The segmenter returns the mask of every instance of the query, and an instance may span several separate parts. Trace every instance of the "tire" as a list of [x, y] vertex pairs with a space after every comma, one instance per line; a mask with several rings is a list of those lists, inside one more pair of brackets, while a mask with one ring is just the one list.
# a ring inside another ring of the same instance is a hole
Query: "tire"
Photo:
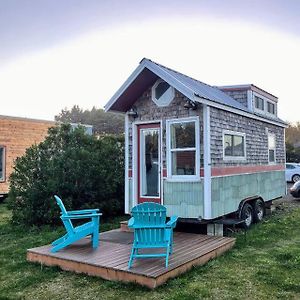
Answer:
[[292, 176], [292, 182], [295, 183], [300, 180], [300, 175], [298, 174], [296, 174]]
[[245, 221], [242, 226], [246, 229], [249, 229], [254, 220], [253, 212], [253, 208], [252, 207], [249, 203], [245, 203], [243, 207], [242, 206], [241, 215], [241, 219], [245, 220]]
[[253, 212], [254, 222], [257, 222], [255, 223], [261, 222], [265, 214], [265, 204], [263, 200], [261, 199], [257, 199], [254, 204], [254, 210]]

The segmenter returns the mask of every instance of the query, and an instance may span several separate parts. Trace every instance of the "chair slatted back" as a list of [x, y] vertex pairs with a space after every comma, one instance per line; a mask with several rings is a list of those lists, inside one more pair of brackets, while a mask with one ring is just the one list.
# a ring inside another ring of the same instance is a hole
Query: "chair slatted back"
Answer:
[[166, 208], [162, 205], [152, 202], [146, 202], [135, 206], [132, 210], [132, 216], [134, 217], [135, 231], [135, 237], [139, 243], [146, 245], [158, 245], [162, 244], [165, 240], [165, 228], [164, 228], [166, 221]]
[[[67, 211], [62, 201], [58, 196], [54, 195], [55, 201], [56, 199], [57, 204], [60, 208], [61, 212], [61, 216], [65, 216], [68, 215]], [[68, 233], [69, 232], [73, 232], [74, 230], [73, 224], [72, 223], [70, 219], [62, 219], [64, 225]]]

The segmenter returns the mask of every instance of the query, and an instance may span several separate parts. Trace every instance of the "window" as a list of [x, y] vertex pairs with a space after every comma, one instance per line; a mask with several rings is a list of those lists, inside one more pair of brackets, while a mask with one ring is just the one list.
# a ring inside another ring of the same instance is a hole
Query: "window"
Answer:
[[152, 100], [159, 106], [167, 106], [173, 100], [175, 96], [175, 92], [173, 87], [172, 87], [166, 82], [162, 80], [158, 80], [154, 85], [152, 88]]
[[269, 102], [267, 102], [267, 109], [268, 113], [275, 114], [275, 105], [273, 103]]
[[288, 164], [286, 164], [286, 169], [295, 169], [296, 167], [292, 165]]
[[268, 136], [268, 151], [269, 163], [275, 163], [276, 161], [276, 157], [275, 148], [276, 150], [275, 134], [269, 133]]
[[255, 96], [255, 106], [257, 109], [264, 110], [264, 100], [261, 98], [257, 96]]
[[4, 181], [5, 179], [5, 148], [1, 146], [0, 147], [0, 181]]
[[245, 134], [241, 133], [228, 131], [224, 131], [223, 134], [223, 155], [224, 159], [246, 159], [245, 140]]
[[182, 177], [186, 179], [194, 179], [199, 178], [199, 174], [200, 170], [199, 161], [200, 156], [199, 153], [199, 140], [200, 136], [199, 131], [199, 123], [198, 118], [188, 118], [190, 119], [173, 120], [167, 121], [167, 132], [168, 158], [167, 162], [168, 166], [168, 177], [177, 178]]

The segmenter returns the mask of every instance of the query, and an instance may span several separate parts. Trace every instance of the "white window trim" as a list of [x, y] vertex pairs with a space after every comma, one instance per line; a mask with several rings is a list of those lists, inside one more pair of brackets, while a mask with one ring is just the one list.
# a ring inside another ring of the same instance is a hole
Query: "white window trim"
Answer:
[[[253, 93], [253, 109], [254, 111], [259, 113], [263, 113], [268, 116], [275, 117], [277, 116], [277, 103], [274, 101], [258, 93], [254, 92]], [[264, 110], [262, 110], [258, 108], [256, 108], [256, 103], [255, 96], [260, 98], [263, 99], [264, 103]], [[274, 106], [274, 114], [268, 112], [268, 102], [272, 103]]]
[[169, 105], [175, 97], [175, 91], [174, 87], [170, 85], [171, 93], [172, 96], [171, 96], [170, 100], [166, 101], [167, 102], [161, 103], [160, 104], [159, 99], [156, 99], [155, 94], [155, 90], [158, 85], [163, 82], [165, 82], [164, 80], [160, 79], [158, 79], [152, 87], [151, 92], [151, 98], [154, 103], [158, 106], [161, 107], [165, 107]]
[[[176, 119], [172, 119], [166, 120], [166, 143], [167, 149], [166, 153], [167, 163], [167, 181], [178, 181], [182, 182], [189, 181], [200, 181], [200, 135], [199, 116], [196, 117], [192, 117]], [[172, 151], [189, 150], [195, 150], [195, 163], [196, 175], [172, 175], [172, 167], [171, 144], [171, 132], [170, 128], [172, 124], [181, 123], [187, 123], [190, 122], [195, 122], [195, 148], [179, 148]]]
[[[244, 133], [233, 131], [227, 130], [223, 130], [222, 142], [223, 152], [223, 160], [228, 161], [244, 161], [247, 159], [246, 148], [246, 134]], [[225, 156], [225, 134], [240, 136], [244, 138], [244, 156]]]
[[5, 173], [6, 169], [6, 147], [1, 145], [0, 144], [0, 148], [2, 148], [3, 149], [2, 158], [1, 157], [2, 161], [2, 169], [3, 167], [2, 173], [2, 177], [0, 177], [0, 182], [5, 182], [6, 180], [6, 171]]
[[[275, 133], [272, 133], [268, 132], [268, 162], [271, 166], [272, 165], [276, 164], [276, 137]], [[273, 136], [274, 138], [274, 144], [275, 142], [274, 151], [274, 161], [270, 162], [270, 159], [269, 150], [271, 150], [273, 149], [270, 149], [269, 144], [269, 136]]]

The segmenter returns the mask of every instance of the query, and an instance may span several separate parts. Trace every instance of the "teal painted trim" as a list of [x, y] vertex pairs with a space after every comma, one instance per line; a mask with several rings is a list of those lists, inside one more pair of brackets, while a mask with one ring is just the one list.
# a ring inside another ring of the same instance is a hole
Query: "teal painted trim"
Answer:
[[216, 177], [212, 178], [212, 218], [215, 218], [236, 211], [238, 208], [240, 201], [246, 198], [257, 195], [263, 198], [264, 201], [268, 201], [280, 197], [285, 194], [286, 189], [285, 172], [283, 171], [274, 171], [270, 172], [265, 172], [250, 174], [236, 175], [232, 176]]
[[167, 209], [167, 216], [176, 215], [183, 218], [194, 218], [203, 217], [203, 181], [195, 182], [173, 182], [164, 180], [163, 187], [163, 194], [164, 204]]

